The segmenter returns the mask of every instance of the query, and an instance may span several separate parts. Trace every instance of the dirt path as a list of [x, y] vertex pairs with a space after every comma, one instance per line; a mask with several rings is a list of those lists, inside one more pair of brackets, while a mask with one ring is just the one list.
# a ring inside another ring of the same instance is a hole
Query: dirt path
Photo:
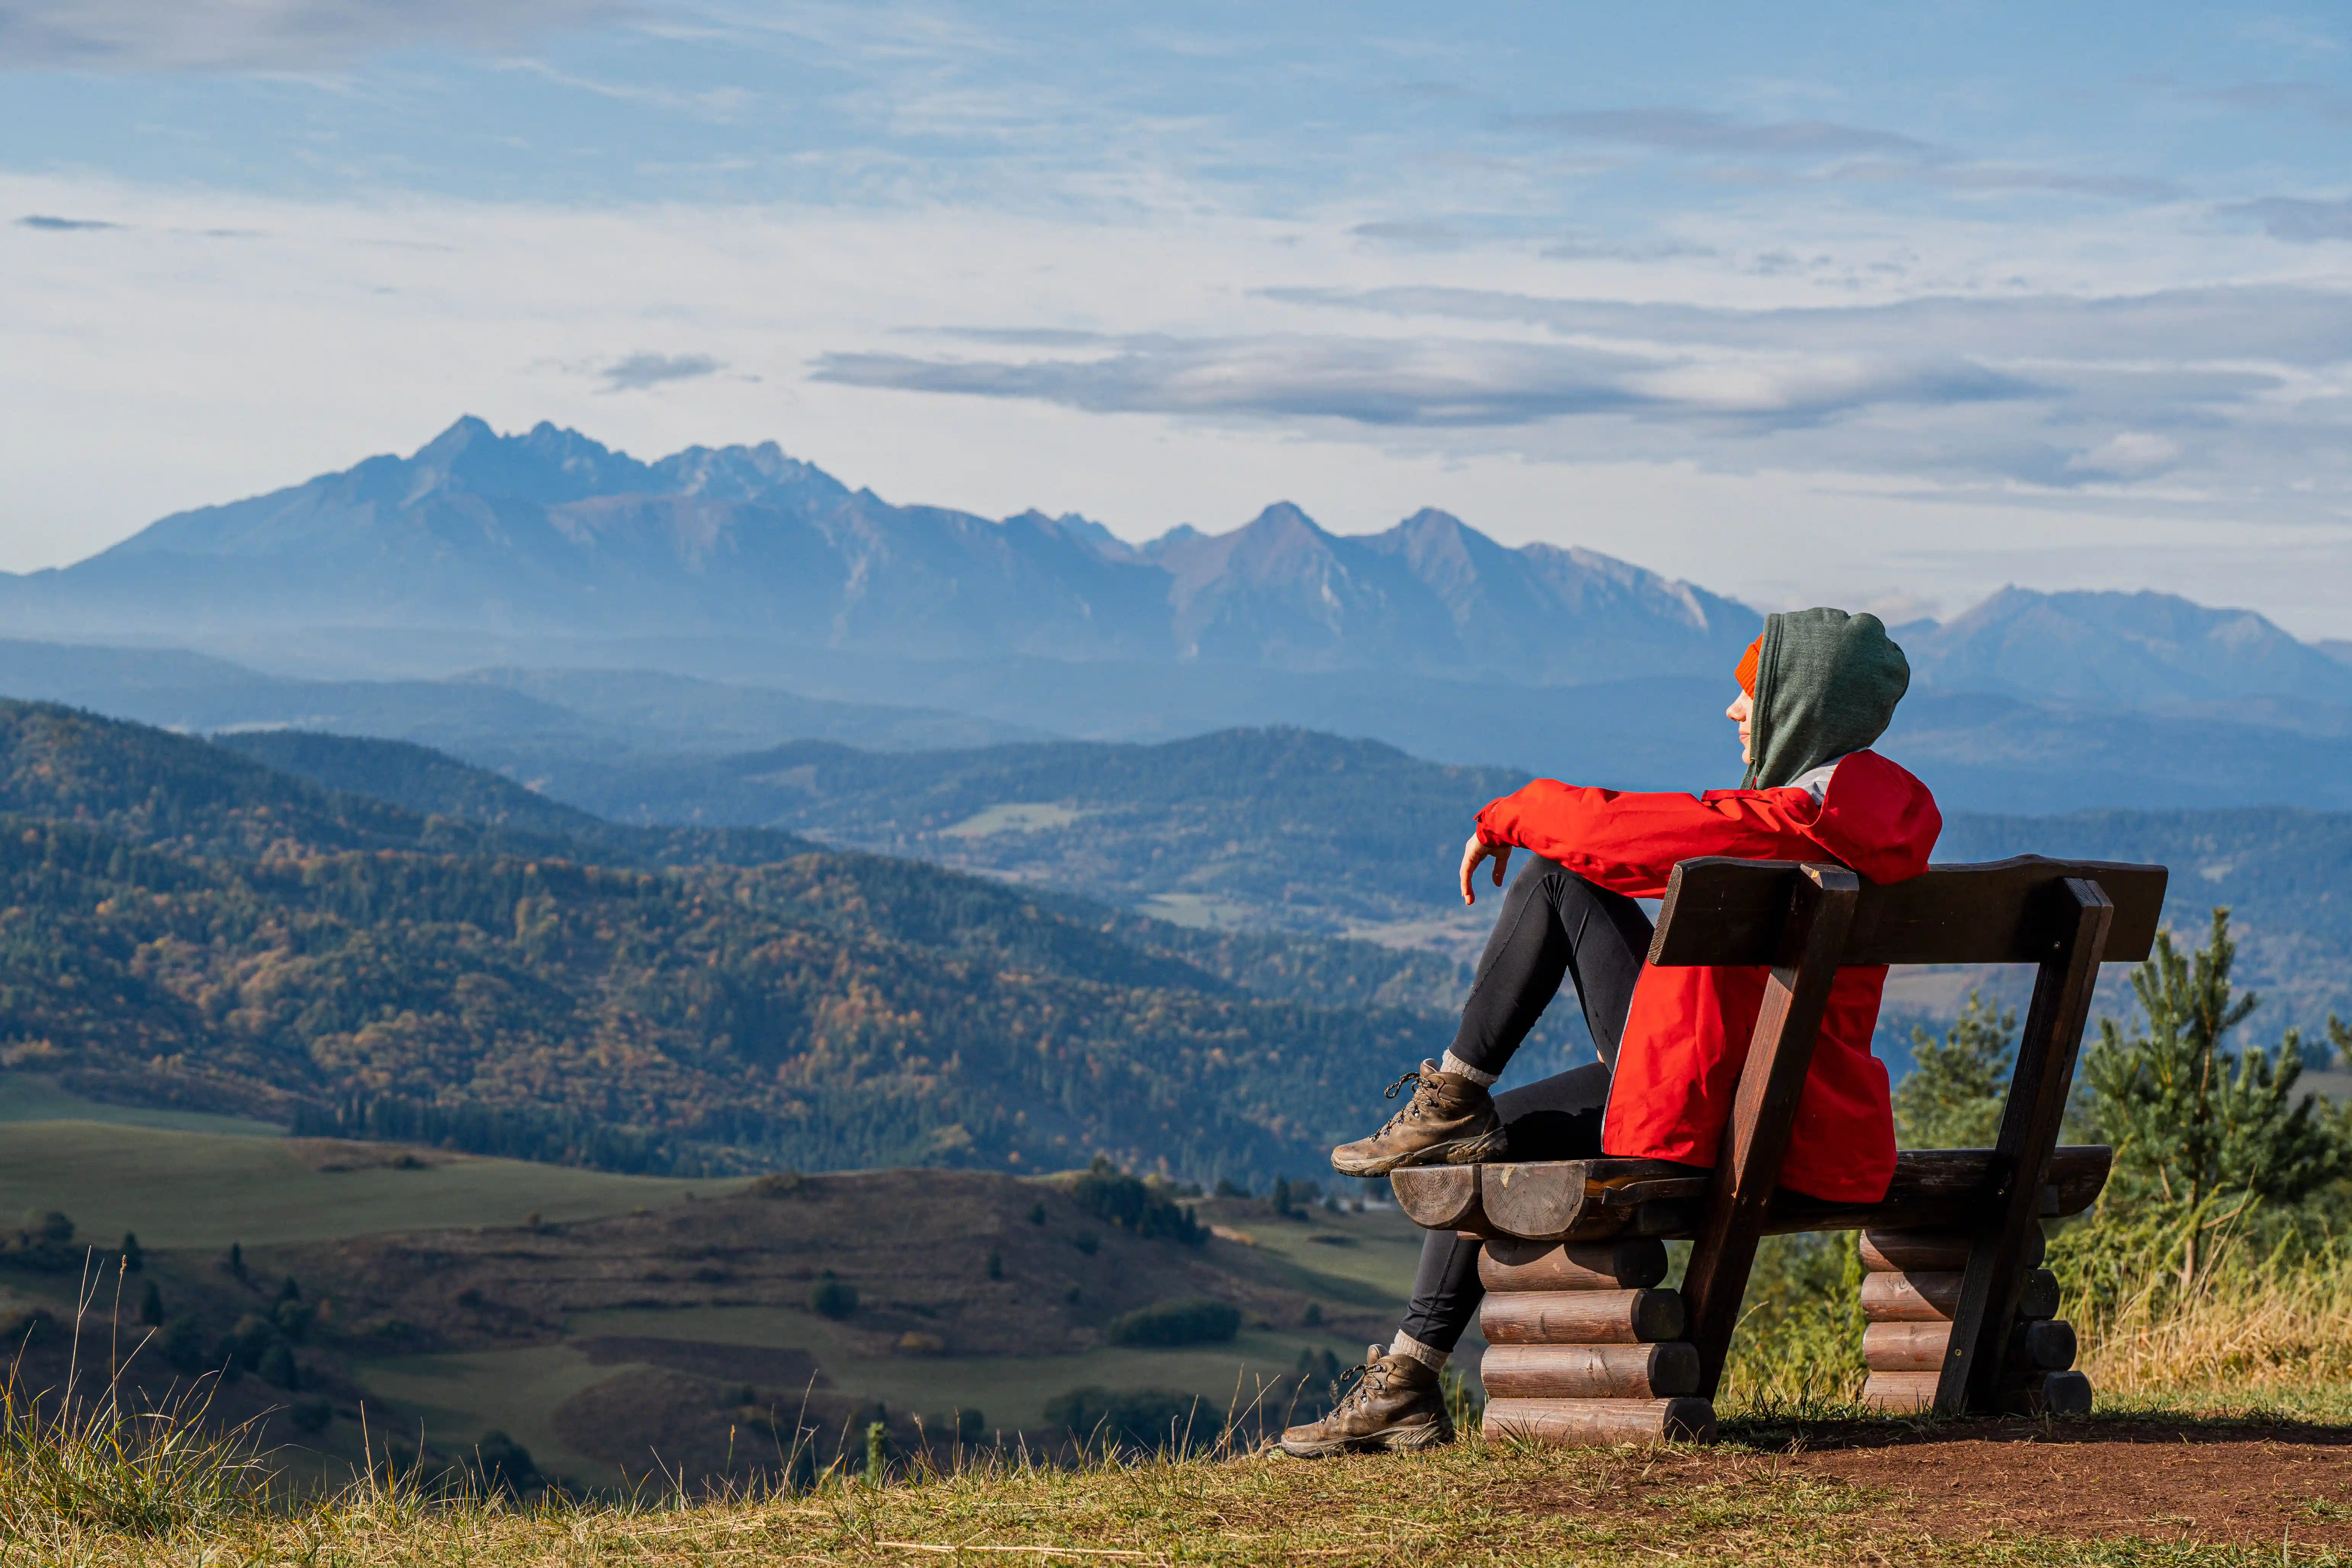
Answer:
[[1794, 1472], [1843, 1480], [1906, 1498], [1905, 1514], [1937, 1537], [1980, 1537], [2007, 1531], [2084, 1537], [2137, 1535], [2149, 1540], [2274, 1544], [2287, 1538], [2298, 1547], [2352, 1547], [2352, 1429], [2323, 1426], [2237, 1426], [2181, 1423], [2058, 1422], [1941, 1428], [1909, 1441], [1831, 1431], [1809, 1433], [1795, 1454], [1765, 1461]]

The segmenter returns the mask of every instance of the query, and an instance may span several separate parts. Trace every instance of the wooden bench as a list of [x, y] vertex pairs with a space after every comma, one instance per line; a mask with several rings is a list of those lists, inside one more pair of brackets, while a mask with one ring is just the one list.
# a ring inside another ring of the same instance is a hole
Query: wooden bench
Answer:
[[[1695, 858], [1675, 868], [1647, 960], [1658, 965], [1769, 965], [1769, 979], [1716, 1168], [1616, 1158], [1404, 1169], [1391, 1176], [1401, 1206], [1419, 1224], [1484, 1238], [1486, 1431], [1566, 1445], [1713, 1436], [1716, 1394], [1760, 1237], [1837, 1228], [1864, 1231], [1866, 1402], [1885, 1411], [2087, 1411], [2090, 1385], [2072, 1366], [2074, 1335], [2056, 1316], [2056, 1281], [2042, 1268], [2042, 1220], [2081, 1213], [2098, 1197], [2113, 1158], [2107, 1148], [2055, 1146], [2101, 962], [2141, 962], [2152, 948], [2167, 882], [2165, 868], [2021, 858], [1990, 864], [1939, 866], [1909, 881], [1877, 887], [1840, 865]], [[1831, 1205], [1776, 1187], [1834, 971], [1842, 964], [2036, 964], [2039, 968], [1994, 1148], [1902, 1152], [1886, 1197], [1873, 1205]], [[1658, 1289], [1667, 1271], [1665, 1240], [1694, 1242], [1680, 1291]]]

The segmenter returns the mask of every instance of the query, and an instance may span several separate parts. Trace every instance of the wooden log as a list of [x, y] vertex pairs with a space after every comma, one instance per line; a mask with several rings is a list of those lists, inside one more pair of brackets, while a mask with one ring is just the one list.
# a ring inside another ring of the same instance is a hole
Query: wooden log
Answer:
[[1664, 1244], [1654, 1238], [1631, 1238], [1601, 1243], [1549, 1243], [1500, 1237], [1483, 1247], [1478, 1270], [1480, 1281], [1488, 1291], [1568, 1290], [1640, 1289], [1657, 1285], [1664, 1277], [1669, 1264]]
[[[1858, 1247], [1866, 1270], [1890, 1272], [1965, 1269], [1972, 1240], [1966, 1233], [1896, 1230], [1874, 1227], [1864, 1231]], [[2038, 1227], [2028, 1244], [2028, 1267], [2039, 1267], [2047, 1249]]]
[[1863, 1335], [1865, 1363], [1872, 1372], [1935, 1372], [1940, 1369], [1948, 1342], [1949, 1325], [1948, 1321], [1869, 1321]]
[[2012, 1327], [2006, 1365], [2021, 1373], [2064, 1371], [2072, 1368], [2078, 1351], [2077, 1337], [2072, 1324], [2063, 1320], [2051, 1319], [2019, 1322]]
[[1478, 1169], [1471, 1165], [1434, 1165], [1400, 1169], [1390, 1173], [1391, 1189], [1403, 1213], [1417, 1225], [1429, 1229], [1486, 1233], [1488, 1228], [1479, 1204]]
[[1491, 1344], [1540, 1344], [1561, 1345], [1632, 1344], [1681, 1340], [1686, 1319], [1682, 1297], [1676, 1290], [1646, 1289], [1608, 1291], [1557, 1291], [1488, 1293], [1479, 1313], [1481, 1331]]
[[1933, 1407], [1939, 1376], [1937, 1371], [1873, 1371], [1867, 1375], [1861, 1403], [1866, 1407], [1885, 1414], [1907, 1414], [1922, 1412]]
[[1483, 1430], [1488, 1440], [1516, 1439], [1559, 1447], [1591, 1447], [1673, 1441], [1712, 1442], [1717, 1432], [1711, 1402], [1701, 1398], [1677, 1397], [1655, 1399], [1490, 1399], [1484, 1409]]
[[1648, 1399], [1687, 1394], [1696, 1386], [1700, 1370], [1696, 1349], [1685, 1341], [1656, 1343], [1601, 1344], [1495, 1343], [1486, 1348], [1479, 1363], [1479, 1378], [1490, 1398]]
[[2000, 1390], [1999, 1407], [2004, 1414], [2030, 1415], [2082, 1415], [2090, 1414], [2094, 1401], [2092, 1385], [2083, 1373], [2075, 1371], [2053, 1371], [2034, 1373], [2022, 1382], [2005, 1382]]
[[[1941, 1270], [1913, 1273], [1874, 1272], [1865, 1275], [1861, 1289], [1861, 1303], [1865, 1320], [1871, 1322], [1949, 1321], [1961, 1298], [1964, 1275], [1959, 1271]], [[2052, 1271], [2036, 1268], [2026, 1278], [2016, 1317], [2022, 1321], [2053, 1318], [2058, 1309], [2058, 1284]]]
[[[1863, 1340], [1866, 1365], [1873, 1371], [1940, 1371], [1948, 1346], [1950, 1326], [1948, 1321], [1883, 1321], [1867, 1323]], [[2071, 1368], [2077, 1352], [2076, 1335], [2070, 1323], [2058, 1320], [2039, 1320], [2013, 1324], [2009, 1349], [2010, 1364], [2022, 1372], [2063, 1371]]]
[[1606, 1209], [1632, 1210], [1650, 1202], [1698, 1197], [1706, 1189], [1708, 1172], [1664, 1161], [1605, 1159], [1601, 1160], [1490, 1163], [1479, 1167], [1480, 1202], [1488, 1224], [1498, 1234], [1530, 1239], [1559, 1239], [1580, 1235], [1580, 1222]]

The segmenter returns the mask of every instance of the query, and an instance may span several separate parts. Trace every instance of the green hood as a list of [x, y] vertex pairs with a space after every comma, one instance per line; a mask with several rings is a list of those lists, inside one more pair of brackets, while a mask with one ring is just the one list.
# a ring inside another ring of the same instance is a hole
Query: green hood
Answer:
[[1779, 788], [1827, 762], [1873, 744], [1887, 728], [1911, 677], [1906, 658], [1875, 616], [1824, 608], [1767, 616], [1761, 640], [1750, 728], [1751, 763], [1745, 788]]

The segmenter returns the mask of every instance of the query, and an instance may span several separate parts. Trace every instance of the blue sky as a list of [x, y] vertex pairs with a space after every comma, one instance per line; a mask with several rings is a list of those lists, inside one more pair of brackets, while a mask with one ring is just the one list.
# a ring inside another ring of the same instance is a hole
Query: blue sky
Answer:
[[2352, 26], [2344, 9], [2091, 5], [703, 5], [592, 0], [0, 0], [0, 568], [78, 559], [161, 515], [417, 445], [462, 411], [515, 428], [549, 417], [648, 457], [688, 443], [768, 439], [887, 496], [992, 511], [1079, 510], [1138, 538], [1182, 521], [1220, 531], [1285, 498], [1341, 531], [1369, 531], [1433, 503], [1506, 540], [1582, 543], [1769, 605], [1825, 600], [1952, 613], [1994, 585], [2159, 587], [2263, 609], [2305, 636], [2352, 636]]

